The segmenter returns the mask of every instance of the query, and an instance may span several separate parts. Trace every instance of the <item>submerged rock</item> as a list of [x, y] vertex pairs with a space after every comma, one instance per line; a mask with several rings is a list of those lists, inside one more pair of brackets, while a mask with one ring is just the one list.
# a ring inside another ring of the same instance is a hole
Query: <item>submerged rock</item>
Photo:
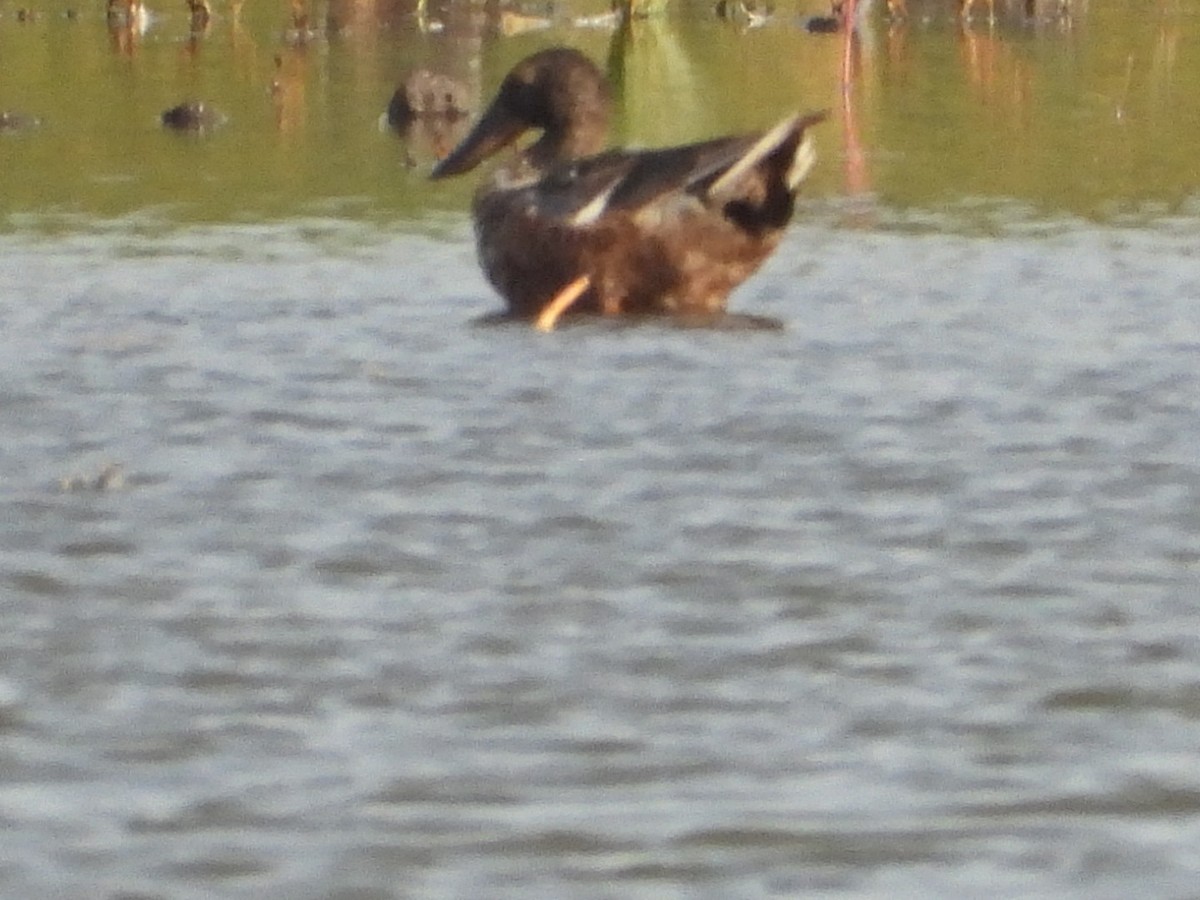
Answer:
[[842, 28], [842, 21], [839, 17], [833, 16], [813, 16], [805, 21], [805, 27], [808, 32], [816, 34], [832, 34], [840, 32]]
[[164, 127], [181, 132], [203, 133], [218, 127], [228, 121], [226, 116], [203, 101], [187, 101], [165, 111], [161, 115], [161, 122]]
[[385, 112], [380, 118], [380, 129], [390, 128], [403, 138], [406, 144], [406, 165], [417, 167], [419, 157], [442, 158], [464, 136], [469, 125], [470, 93], [465, 84], [449, 76], [420, 68], [408, 75], [394, 93]]

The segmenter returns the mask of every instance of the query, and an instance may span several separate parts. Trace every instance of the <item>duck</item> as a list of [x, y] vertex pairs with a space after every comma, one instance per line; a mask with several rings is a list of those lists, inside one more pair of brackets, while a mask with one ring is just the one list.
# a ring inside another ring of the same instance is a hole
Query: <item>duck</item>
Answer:
[[613, 97], [600, 67], [578, 50], [554, 46], [525, 57], [505, 76], [494, 99], [462, 140], [435, 165], [429, 177], [436, 180], [467, 173], [533, 130], [541, 134], [496, 168], [476, 191], [472, 206], [478, 256], [485, 276], [506, 302], [505, 318], [528, 321], [548, 331], [562, 314], [670, 318], [692, 322], [714, 321], [725, 314], [729, 293], [755, 272], [774, 251], [793, 215], [797, 193], [816, 160], [810, 128], [827, 117], [825, 111], [790, 115], [763, 132], [724, 136], [685, 145], [653, 149], [605, 149]]

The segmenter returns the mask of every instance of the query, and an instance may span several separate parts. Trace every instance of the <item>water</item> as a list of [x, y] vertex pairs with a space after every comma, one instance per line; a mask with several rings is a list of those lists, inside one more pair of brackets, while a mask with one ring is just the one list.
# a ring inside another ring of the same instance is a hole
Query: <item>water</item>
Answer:
[[[4, 883], [10, 896], [663, 896], [1130, 895], [1154, 872], [1157, 896], [1188, 896], [1197, 870], [1200, 615], [1195, 602], [1200, 506], [1195, 231], [1070, 228], [1055, 236], [988, 239], [840, 231], [803, 224], [745, 298], [790, 324], [781, 335], [580, 328], [545, 337], [519, 328], [471, 328], [471, 297], [485, 294], [465, 243], [398, 235], [352, 255], [313, 255], [288, 228], [243, 232], [260, 253], [230, 259], [229, 232], [199, 233], [149, 256], [115, 255], [105, 237], [4, 245], [3, 579]], [[108, 461], [124, 464], [121, 489], [59, 484], [64, 475], [96, 476]], [[419, 252], [420, 282], [397, 291], [394, 260]]]
[[[363, 165], [326, 171], [323, 115], [312, 112], [303, 141], [262, 145], [236, 108], [223, 138], [179, 144], [149, 126], [138, 140], [167, 154], [143, 177], [132, 163], [116, 191], [117, 155], [61, 168], [62, 183], [7, 198], [0, 267], [0, 895], [27, 898], [888, 897], [1194, 897], [1200, 867], [1200, 529], [1199, 222], [1183, 168], [1144, 187], [1047, 191], [1001, 167], [987, 190], [920, 189], [912, 174], [932, 151], [876, 121], [868, 192], [851, 192], [836, 130], [826, 137], [824, 171], [777, 256], [733, 297], [734, 309], [780, 317], [781, 333], [578, 326], [548, 334], [471, 323], [498, 305], [478, 272], [458, 189], [435, 194], [400, 168], [393, 138], [347, 128]], [[3, 136], [0, 151], [34, 166], [33, 147], [65, 147], [72, 129], [45, 112], [42, 131]], [[189, 155], [246, 188], [206, 193], [170, 175]], [[145, 39], [142, 58], [177, 52]], [[239, 169], [214, 159], [250, 153]], [[279, 159], [305, 160], [304, 179]]]

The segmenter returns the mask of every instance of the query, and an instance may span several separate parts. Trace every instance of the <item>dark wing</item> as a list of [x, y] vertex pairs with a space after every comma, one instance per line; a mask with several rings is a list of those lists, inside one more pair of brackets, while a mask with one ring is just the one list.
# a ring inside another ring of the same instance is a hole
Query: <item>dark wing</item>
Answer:
[[[824, 112], [787, 118], [766, 132], [725, 137], [677, 147], [638, 151], [611, 151], [554, 167], [538, 184], [535, 204], [540, 214], [564, 220], [579, 227], [590, 225], [605, 215], [634, 212], [671, 193], [710, 195], [723, 203], [737, 199], [743, 190], [761, 193], [762, 173], [771, 171], [789, 193], [794, 190], [793, 167], [807, 127], [825, 118]], [[801, 167], [806, 172], [812, 157]]]
[[648, 205], [667, 193], [676, 192], [702, 192], [708, 185], [742, 158], [757, 139], [757, 135], [723, 137], [695, 144], [656, 150], [641, 151], [635, 155], [633, 163], [620, 182], [613, 187], [606, 204], [608, 209], [631, 211]]
[[540, 213], [581, 225], [590, 224], [602, 215], [637, 210], [672, 192], [689, 192], [703, 188], [736, 163], [755, 142], [757, 135], [720, 138], [684, 146], [641, 151], [615, 150], [553, 167], [537, 185], [537, 205]]

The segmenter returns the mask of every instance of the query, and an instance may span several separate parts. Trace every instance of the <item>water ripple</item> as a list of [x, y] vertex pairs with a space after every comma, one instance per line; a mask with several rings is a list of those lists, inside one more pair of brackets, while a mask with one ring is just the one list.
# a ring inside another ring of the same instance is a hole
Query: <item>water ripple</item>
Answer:
[[[273, 234], [261, 254], [172, 251], [111, 260], [100, 236], [84, 251], [7, 242], [1, 266], [6, 347], [0, 573], [6, 616], [0, 643], [0, 728], [5, 736], [0, 816], [15, 845], [0, 881], [13, 896], [209, 896], [660, 896], [681, 891], [706, 896], [1132, 896], [1155, 871], [1167, 895], [1186, 896], [1196, 872], [1200, 641], [1194, 593], [1200, 516], [1194, 288], [1200, 281], [1191, 232], [1071, 229], [982, 239], [927, 232], [835, 232], [820, 224], [798, 227], [791, 244], [734, 302], [787, 320], [780, 334], [708, 333], [582, 326], [553, 334], [468, 327], [488, 293], [480, 280], [464, 287], [464, 249], [399, 235], [350, 258], [314, 255], [296, 235]], [[400, 255], [420, 269], [424, 294], [394, 286]]]

